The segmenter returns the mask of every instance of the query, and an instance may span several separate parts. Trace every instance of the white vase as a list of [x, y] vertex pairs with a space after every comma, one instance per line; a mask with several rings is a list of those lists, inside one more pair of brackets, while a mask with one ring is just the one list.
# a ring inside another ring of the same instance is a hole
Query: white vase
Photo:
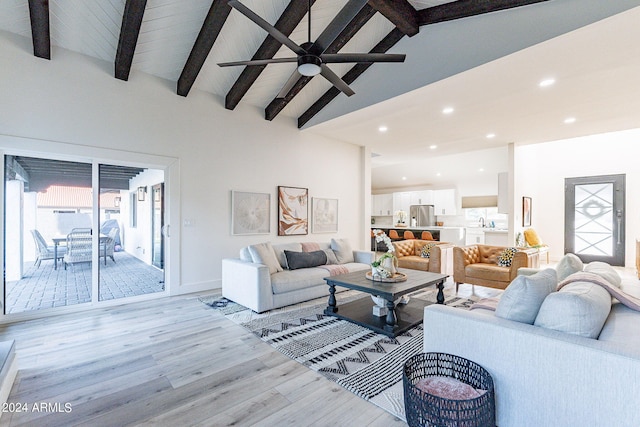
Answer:
[[395, 275], [397, 271], [396, 267], [397, 261], [398, 260], [394, 257], [389, 257], [382, 260], [381, 265], [385, 270], [389, 271], [391, 276]]

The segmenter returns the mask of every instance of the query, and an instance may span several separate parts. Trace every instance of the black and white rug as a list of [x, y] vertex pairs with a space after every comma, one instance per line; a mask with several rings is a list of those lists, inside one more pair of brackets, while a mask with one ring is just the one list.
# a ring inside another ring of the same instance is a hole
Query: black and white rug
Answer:
[[[395, 338], [388, 337], [347, 321], [323, 314], [327, 304], [327, 297], [317, 299], [260, 314], [224, 298], [199, 298], [202, 302], [221, 312], [229, 319], [247, 329], [282, 353], [326, 377], [359, 396], [375, 404], [401, 419], [405, 420], [402, 384], [402, 367], [408, 358], [422, 351], [423, 343], [422, 323]], [[459, 298], [445, 292], [445, 304], [465, 309], [469, 308], [476, 299]], [[369, 296], [355, 291], [348, 291], [336, 295], [338, 304]], [[430, 289], [414, 293], [410, 297], [436, 302], [436, 290]]]

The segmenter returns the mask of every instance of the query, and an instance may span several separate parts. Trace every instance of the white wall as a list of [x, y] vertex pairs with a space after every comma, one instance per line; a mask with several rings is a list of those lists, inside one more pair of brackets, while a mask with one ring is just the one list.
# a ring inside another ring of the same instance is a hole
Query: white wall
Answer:
[[[86, 146], [117, 150], [119, 160], [141, 153], [177, 158], [179, 162], [179, 215], [173, 218], [172, 236], [179, 236], [181, 277], [178, 291], [183, 292], [220, 286], [222, 257], [235, 257], [242, 246], [260, 241], [326, 241], [335, 236], [348, 237], [355, 248], [364, 248], [364, 186], [367, 163], [362, 161], [362, 151], [356, 146], [298, 131], [293, 120], [265, 121], [261, 110], [241, 104], [234, 112], [223, 109], [223, 100], [206, 93], [194, 91], [186, 98], [175, 95], [175, 83], [133, 71], [127, 83], [113, 78], [113, 65], [53, 47], [51, 61], [33, 57], [30, 40], [0, 31], [0, 81], [4, 82], [0, 104], [0, 150], [3, 135], [25, 137], [25, 148], [34, 145], [46, 148], [47, 144], [32, 144], [33, 140], [55, 141], [67, 144], [63, 154], [73, 155], [78, 147]], [[309, 197], [339, 198], [339, 233], [294, 237], [276, 237], [276, 188], [279, 184], [309, 188]], [[230, 190], [265, 192], [272, 194], [272, 227], [270, 236], [230, 236]], [[192, 227], [181, 227], [180, 217], [191, 220]]]
[[532, 196], [532, 225], [541, 237], [550, 247], [550, 256], [552, 260], [557, 260], [564, 255], [564, 178], [575, 177], [620, 174], [626, 174], [626, 266], [631, 267], [635, 266], [635, 238], [640, 237], [640, 199], [636, 196], [640, 191], [640, 169], [638, 165], [638, 152], [640, 152], [640, 128], [635, 130], [604, 134], [534, 145], [517, 146], [514, 154], [515, 182], [514, 202], [516, 228], [522, 229], [521, 201], [523, 196]]

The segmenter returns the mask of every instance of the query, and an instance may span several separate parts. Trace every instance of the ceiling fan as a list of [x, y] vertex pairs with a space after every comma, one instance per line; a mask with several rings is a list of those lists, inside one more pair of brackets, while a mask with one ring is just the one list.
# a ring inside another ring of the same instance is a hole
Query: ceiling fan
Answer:
[[311, 0], [309, 0], [308, 17], [308, 41], [299, 45], [237, 0], [228, 0], [228, 4], [269, 33], [272, 37], [292, 50], [298, 56], [294, 57], [262, 59], [222, 63], [217, 64], [222, 67], [233, 66], [261, 66], [274, 63], [298, 62], [297, 68], [278, 94], [276, 98], [284, 98], [295, 84], [300, 76], [313, 76], [320, 74], [349, 97], [355, 93], [343, 80], [325, 65], [329, 63], [362, 63], [385, 62], [404, 62], [406, 54], [365, 53], [324, 53], [327, 49], [365, 5], [368, 0], [349, 0], [340, 12], [314, 42], [311, 42]]

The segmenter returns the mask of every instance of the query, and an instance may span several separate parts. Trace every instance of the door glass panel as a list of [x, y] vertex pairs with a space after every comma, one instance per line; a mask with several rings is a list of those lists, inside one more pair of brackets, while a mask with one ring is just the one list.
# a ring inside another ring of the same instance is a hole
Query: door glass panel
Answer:
[[614, 249], [614, 237], [613, 233], [614, 219], [613, 201], [614, 187], [612, 183], [575, 185], [575, 248], [576, 254], [612, 256]]
[[164, 291], [164, 275], [163, 264], [159, 268], [155, 266], [156, 246], [163, 247], [162, 242], [158, 243], [154, 225], [163, 212], [156, 212], [156, 196], [152, 189], [154, 185], [161, 185], [165, 174], [160, 170], [149, 169], [103, 164], [99, 164], [100, 243], [99, 276], [99, 301], [131, 297]]
[[5, 156], [5, 299], [5, 313], [15, 313], [87, 303], [92, 300], [92, 255], [90, 241], [93, 212], [92, 205], [92, 165], [88, 163], [73, 162], [31, 157]]

